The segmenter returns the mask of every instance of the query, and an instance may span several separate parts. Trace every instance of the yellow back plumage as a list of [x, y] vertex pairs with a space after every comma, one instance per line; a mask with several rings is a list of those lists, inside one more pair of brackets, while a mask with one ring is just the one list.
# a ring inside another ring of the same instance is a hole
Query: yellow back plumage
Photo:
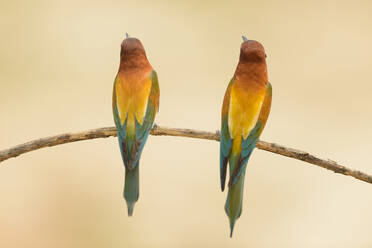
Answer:
[[137, 119], [138, 123], [142, 125], [144, 117], [146, 113], [147, 105], [150, 93], [151, 87], [151, 80], [149, 77], [139, 80], [126, 77], [118, 77], [115, 83], [116, 99], [118, 111], [121, 123], [123, 125], [127, 117], [128, 118], [127, 123], [129, 125], [134, 125], [134, 120]]

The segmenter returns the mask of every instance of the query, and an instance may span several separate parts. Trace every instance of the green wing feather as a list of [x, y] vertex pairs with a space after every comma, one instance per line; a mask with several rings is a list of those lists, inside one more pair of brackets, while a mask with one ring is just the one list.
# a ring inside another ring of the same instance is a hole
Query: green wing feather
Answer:
[[128, 211], [128, 216], [132, 216], [134, 207], [139, 197], [139, 162], [141, 154], [154, 121], [156, 112], [158, 111], [159, 105], [159, 87], [156, 73], [153, 69], [149, 76], [151, 80], [151, 87], [145, 115], [143, 119], [142, 125], [138, 123], [137, 119], [135, 117], [135, 132], [127, 131], [127, 122], [128, 118], [126, 116], [125, 121], [122, 126], [118, 110], [116, 99], [115, 85], [117, 81], [117, 77], [115, 80], [113, 98], [113, 111], [115, 123], [118, 131], [118, 138], [122, 157], [125, 167], [125, 176], [124, 197], [127, 203]]
[[[135, 127], [136, 129], [134, 134], [127, 133], [127, 117], [123, 125], [121, 124], [116, 101], [116, 93], [114, 87], [113, 100], [113, 111], [115, 123], [118, 131], [118, 138], [122, 157], [126, 168], [133, 168], [137, 166], [140, 157], [148, 136], [153, 124], [155, 117], [156, 113], [159, 108], [159, 94], [160, 96], [158, 80], [156, 72], [153, 69], [148, 77], [151, 79], [151, 88], [146, 110], [142, 125], [136, 120]], [[116, 78], [115, 82], [118, 80]]]
[[230, 136], [228, 125], [228, 110], [230, 94], [231, 86], [232, 86], [234, 82], [234, 78], [232, 78], [227, 88], [226, 93], [224, 99], [222, 114], [221, 126], [220, 141], [220, 176], [221, 190], [224, 191], [226, 178], [227, 163], [228, 163], [230, 152], [231, 152], [232, 140]]
[[[242, 209], [242, 205], [244, 186], [244, 179], [246, 168], [247, 163], [250, 156], [266, 123], [270, 111], [271, 105], [272, 91], [271, 84], [267, 82], [267, 88], [264, 100], [257, 123], [246, 139], [242, 140], [242, 149], [240, 154], [229, 154], [230, 173], [229, 186], [227, 199], [225, 205], [225, 211], [229, 218], [230, 224], [230, 238], [232, 235], [236, 219], [237, 220], [240, 217]], [[221, 138], [222, 136], [222, 130], [221, 132]]]
[[241, 152], [240, 157], [237, 162], [237, 166], [234, 167], [234, 169], [230, 175], [229, 183], [229, 187], [236, 183], [243, 171], [245, 171], [247, 163], [252, 152], [255, 147], [258, 140], [265, 126], [271, 108], [272, 90], [272, 85], [268, 82], [266, 86], [266, 92], [263, 104], [260, 113], [258, 120], [254, 128], [249, 134], [247, 138], [242, 140], [242, 148]]
[[139, 147], [136, 149], [136, 153], [135, 162], [138, 162], [140, 156], [149, 134], [153, 125], [156, 113], [157, 111], [158, 113], [159, 105], [159, 100], [160, 94], [158, 80], [156, 72], [153, 70], [150, 74], [150, 78], [152, 83], [146, 112], [142, 125], [140, 125], [136, 120], [136, 145]]

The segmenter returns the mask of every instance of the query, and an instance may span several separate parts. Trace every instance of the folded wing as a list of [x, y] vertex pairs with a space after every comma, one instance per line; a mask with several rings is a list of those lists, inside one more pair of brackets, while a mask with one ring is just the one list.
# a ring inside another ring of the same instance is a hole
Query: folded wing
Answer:
[[126, 167], [130, 169], [135, 167], [137, 164], [143, 148], [153, 124], [156, 112], [158, 111], [159, 105], [159, 86], [156, 72], [153, 69], [148, 76], [141, 80], [135, 81], [118, 76], [115, 80], [114, 86], [113, 103], [113, 108], [115, 123], [118, 130], [119, 142], [124, 163]]

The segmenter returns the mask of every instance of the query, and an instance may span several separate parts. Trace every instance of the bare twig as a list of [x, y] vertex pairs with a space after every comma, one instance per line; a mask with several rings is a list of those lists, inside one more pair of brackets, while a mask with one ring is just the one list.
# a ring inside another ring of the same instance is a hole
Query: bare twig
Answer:
[[[104, 138], [112, 136], [117, 136], [117, 132], [115, 127], [107, 127], [74, 133], [67, 133], [35, 140], [7, 149], [0, 151], [0, 162], [20, 155], [32, 151], [46, 147], [49, 147], [72, 142], [100, 138]], [[357, 170], [354, 170], [341, 165], [333, 161], [321, 159], [306, 152], [276, 144], [263, 141], [259, 141], [256, 146], [258, 148], [267, 151], [310, 163], [321, 167], [344, 175], [351, 176], [357, 179], [368, 183], [372, 183], [372, 176]], [[162, 135], [194, 138], [220, 141], [220, 135], [218, 131], [214, 133], [189, 129], [170, 128], [160, 127], [155, 125], [151, 131], [152, 135], [162, 136]]]

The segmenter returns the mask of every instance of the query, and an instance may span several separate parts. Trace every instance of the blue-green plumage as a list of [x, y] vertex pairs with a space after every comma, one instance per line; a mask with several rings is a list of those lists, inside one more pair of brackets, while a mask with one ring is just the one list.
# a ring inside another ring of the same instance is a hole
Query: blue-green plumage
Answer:
[[125, 179], [124, 192], [123, 194], [128, 206], [128, 215], [132, 216], [134, 206], [139, 197], [139, 162], [143, 149], [153, 125], [158, 106], [159, 92], [158, 79], [155, 71], [152, 70], [149, 76], [151, 83], [150, 96], [149, 94], [145, 115], [141, 125], [135, 117], [134, 119], [135, 123], [133, 131], [128, 125], [128, 116], [126, 116], [123, 125], [121, 122], [117, 104], [116, 101], [116, 94], [114, 89], [113, 113], [115, 122], [118, 132], [118, 138], [121, 154], [125, 167]]
[[221, 190], [224, 191], [225, 186], [226, 174], [228, 159], [229, 156], [232, 143], [232, 140], [229, 135], [227, 122], [227, 116], [224, 116], [222, 120], [221, 134], [220, 139], [220, 172]]
[[[230, 175], [229, 186], [234, 185], [237, 181], [241, 175], [243, 171], [245, 171], [247, 163], [258, 140], [260, 133], [260, 129], [262, 125], [260, 121], [257, 121], [255, 128], [251, 131], [249, 135], [246, 139], [242, 139], [241, 146], [241, 151], [239, 159], [240, 160], [236, 162], [236, 166], [230, 166]], [[229, 163], [232, 164], [234, 163]]]
[[[220, 146], [220, 169], [221, 189], [224, 191], [227, 167], [229, 163], [229, 171], [228, 194], [225, 205], [225, 211], [229, 218], [230, 226], [230, 236], [231, 238], [236, 220], [241, 216], [244, 186], [245, 174], [248, 161], [255, 147], [261, 133], [264, 127], [270, 110], [272, 89], [270, 83], [267, 83], [266, 88], [266, 93], [262, 109], [261, 110], [259, 118], [256, 123], [255, 127], [251, 130], [247, 138], [245, 139], [241, 136], [240, 148], [238, 153], [233, 153], [232, 149], [234, 141], [229, 132], [228, 113], [223, 107], [222, 116]], [[229, 97], [229, 87], [227, 92], [227, 97]], [[230, 82], [229, 86], [230, 87], [233, 82]]]
[[[224, 191], [225, 187], [226, 174], [228, 161], [229, 159], [230, 151], [231, 153], [232, 140], [230, 136], [228, 124], [228, 114], [223, 112], [225, 111], [223, 110], [221, 123], [220, 144], [220, 176], [221, 190]], [[233, 77], [230, 81], [227, 90], [229, 92], [231, 87], [234, 82], [235, 78]]]

